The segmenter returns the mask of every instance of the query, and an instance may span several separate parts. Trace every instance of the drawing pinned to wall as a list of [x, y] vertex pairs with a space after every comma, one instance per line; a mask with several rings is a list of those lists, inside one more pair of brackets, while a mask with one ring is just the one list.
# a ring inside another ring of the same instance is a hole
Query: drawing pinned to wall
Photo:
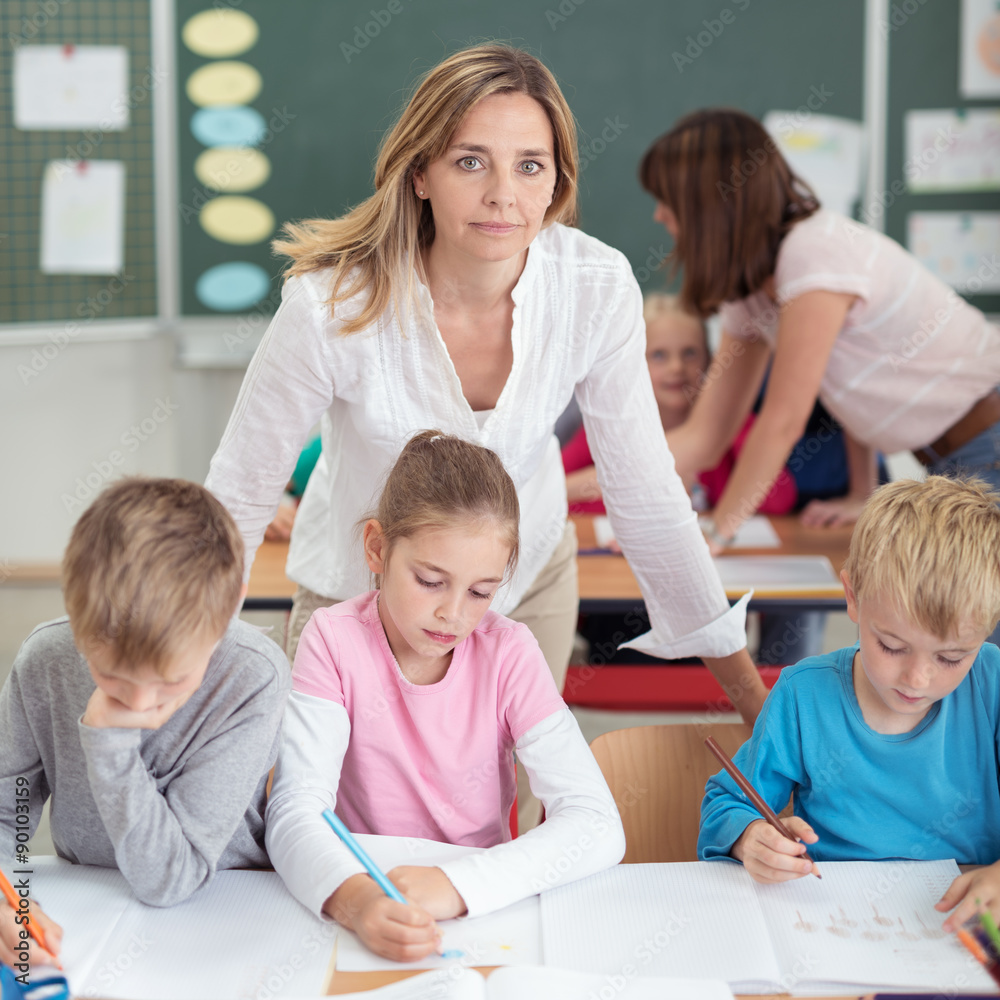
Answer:
[[981, 109], [965, 111], [945, 109], [941, 110], [913, 110], [905, 115], [905, 141], [906, 159], [904, 167], [909, 190], [916, 192], [1000, 190], [1000, 109]]
[[771, 111], [763, 118], [763, 123], [794, 171], [811, 185], [825, 207], [850, 217], [863, 188], [863, 150], [864, 132], [861, 123], [845, 118], [814, 114], [804, 120], [798, 111]]
[[1000, 97], [1000, 4], [995, 0], [962, 0], [960, 55], [960, 90], [964, 97]]
[[187, 81], [186, 92], [192, 103], [200, 107], [223, 105], [237, 105], [249, 103], [259, 95], [262, 84], [261, 74], [252, 66], [240, 61], [220, 61], [207, 64], [191, 74]]
[[997, 253], [1000, 248], [1000, 212], [913, 212], [908, 217], [908, 246], [912, 253], [935, 274], [952, 287], [965, 294], [976, 294], [1000, 292], [1000, 260]]
[[254, 108], [242, 106], [215, 106], [201, 108], [192, 115], [190, 126], [193, 136], [203, 145], [208, 147], [223, 146], [252, 146], [261, 141], [267, 130], [267, 124], [263, 116]]
[[68, 45], [21, 45], [14, 50], [13, 78], [15, 127], [24, 130], [54, 130], [96, 128], [106, 131], [121, 131], [129, 127], [128, 81], [129, 61], [127, 48], [123, 46]]
[[42, 189], [41, 250], [40, 268], [44, 273], [102, 275], [119, 273], [124, 266], [125, 167], [122, 161], [82, 161], [62, 160], [49, 162], [44, 171]]
[[269, 276], [263, 268], [246, 261], [232, 261], [217, 265], [204, 272], [196, 283], [195, 292], [200, 302], [209, 309], [221, 312], [235, 312], [251, 308], [268, 294], [270, 286]]
[[213, 199], [206, 203], [200, 212], [199, 220], [205, 232], [221, 242], [240, 245], [247, 245], [260, 242], [270, 236], [275, 227], [275, 218], [271, 209], [256, 199], [243, 196], [224, 195]]
[[182, 30], [182, 40], [189, 49], [199, 55], [211, 58], [226, 58], [242, 54], [256, 44], [259, 36], [259, 28], [255, 19], [245, 12], [228, 7], [216, 7], [215, 9], [202, 11], [188, 19]]
[[256, 189], [267, 181], [271, 173], [271, 164], [266, 155], [255, 149], [235, 146], [209, 148], [199, 155], [194, 164], [195, 177], [207, 188], [218, 191], [244, 192]]

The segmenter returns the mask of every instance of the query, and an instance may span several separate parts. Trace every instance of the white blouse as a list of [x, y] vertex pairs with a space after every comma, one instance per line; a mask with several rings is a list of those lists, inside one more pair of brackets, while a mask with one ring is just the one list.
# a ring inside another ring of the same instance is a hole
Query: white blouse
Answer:
[[[524, 269], [513, 291], [512, 369], [495, 408], [480, 428], [434, 320], [430, 291], [418, 281], [416, 300], [402, 321], [390, 308], [367, 330], [344, 337], [328, 306], [330, 271], [317, 271], [286, 281], [279, 309], [250, 365], [227, 428], [212, 462], [206, 485], [231, 511], [244, 536], [249, 566], [311, 428], [321, 417], [322, 453], [307, 486], [293, 530], [287, 569], [289, 578], [322, 595], [345, 600], [370, 588], [370, 576], [364, 563], [358, 523], [374, 507], [382, 481], [408, 439], [421, 430], [433, 428], [484, 445], [499, 454], [519, 493], [521, 546], [517, 571], [494, 599], [494, 611], [510, 613], [547, 562], [564, 532], [568, 501], [554, 424], [576, 392], [612, 526], [644, 594], [653, 629], [632, 646], [662, 657], [725, 656], [745, 647], [745, 600], [731, 610], [662, 432], [645, 360], [645, 336], [640, 292], [624, 255], [577, 230], [554, 223], [541, 231], [529, 248]], [[336, 307], [340, 320], [359, 313], [364, 293]]]

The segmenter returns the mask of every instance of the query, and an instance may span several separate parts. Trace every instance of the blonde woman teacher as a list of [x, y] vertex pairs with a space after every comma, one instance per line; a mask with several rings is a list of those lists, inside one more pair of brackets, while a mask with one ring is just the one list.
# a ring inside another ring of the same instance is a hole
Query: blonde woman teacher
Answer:
[[[341, 218], [289, 224], [275, 248], [290, 258], [281, 304], [251, 363], [206, 484], [228, 506], [245, 536], [248, 558], [256, 551], [311, 427], [321, 421], [323, 451], [303, 497], [292, 534], [287, 573], [299, 585], [290, 626], [290, 656], [302, 626], [316, 607], [353, 597], [371, 586], [354, 533], [403, 446], [417, 432], [432, 427], [486, 446], [498, 453], [517, 487], [521, 509], [521, 552], [516, 570], [494, 598], [493, 608], [531, 627], [561, 690], [578, 612], [574, 533], [567, 519], [567, 501], [554, 423], [576, 392], [614, 531], [640, 583], [653, 628], [627, 645], [661, 657], [702, 656], [748, 722], [756, 718], [766, 692], [746, 650], [744, 603], [730, 608], [664, 439], [644, 357], [645, 338], [640, 291], [623, 254], [572, 228], [577, 218], [577, 137], [571, 113], [551, 73], [534, 56], [504, 45], [481, 45], [458, 52], [430, 71], [383, 142], [376, 164], [374, 194]], [[450, 613], [445, 600], [429, 629], [439, 631]]]

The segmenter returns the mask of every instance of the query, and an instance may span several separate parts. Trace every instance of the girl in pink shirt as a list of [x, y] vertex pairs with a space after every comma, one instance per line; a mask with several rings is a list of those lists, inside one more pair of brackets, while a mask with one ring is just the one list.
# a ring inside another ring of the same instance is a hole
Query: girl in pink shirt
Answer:
[[[363, 525], [364, 556], [379, 589], [316, 612], [304, 628], [296, 657], [284, 735], [267, 813], [267, 845], [270, 858], [294, 895], [312, 911], [354, 930], [373, 951], [395, 960], [412, 961], [433, 952], [438, 942], [435, 920], [487, 912], [616, 863], [624, 852], [624, 836], [613, 798], [527, 627], [489, 611], [490, 602], [509, 577], [518, 556], [519, 505], [514, 485], [494, 452], [454, 437], [426, 430], [408, 442], [390, 473], [376, 511]], [[327, 827], [320, 813], [332, 807], [352, 832], [423, 838], [483, 849], [438, 867], [402, 866], [387, 873], [411, 905], [389, 899]], [[515, 796], [514, 749], [547, 813], [543, 824], [511, 842], [508, 819]]]
[[843, 216], [821, 209], [813, 193], [792, 172], [761, 123], [740, 111], [717, 109], [690, 113], [650, 147], [639, 168], [642, 186], [658, 200], [654, 216], [675, 238], [675, 262], [683, 265], [682, 304], [702, 317], [720, 310], [723, 338], [689, 421], [666, 437], [682, 477], [713, 466], [741, 427], [771, 363], [767, 396], [718, 504], [709, 538], [715, 552], [724, 547], [780, 474], [818, 398], [845, 429], [852, 488], [847, 498], [812, 504], [803, 515], [814, 523], [852, 523], [876, 481], [874, 453], [910, 450], [935, 474], [978, 474], [1000, 486], [1000, 330], [891, 239]]

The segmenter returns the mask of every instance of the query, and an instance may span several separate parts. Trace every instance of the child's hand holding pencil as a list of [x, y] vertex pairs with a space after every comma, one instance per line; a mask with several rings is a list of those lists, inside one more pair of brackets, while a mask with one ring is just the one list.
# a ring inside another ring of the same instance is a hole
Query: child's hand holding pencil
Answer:
[[19, 896], [5, 875], [0, 871], [0, 887], [6, 903], [0, 903], [0, 961], [13, 968], [21, 965], [26, 945], [30, 964], [46, 964], [59, 966], [58, 957], [62, 936], [62, 928], [48, 917], [34, 901], [29, 899], [27, 905], [27, 920]]
[[799, 878], [814, 872], [815, 864], [807, 855], [806, 844], [817, 843], [818, 837], [807, 822], [795, 815], [782, 820], [785, 827], [797, 840], [792, 840], [785, 837], [764, 820], [755, 820], [748, 825], [731, 849], [731, 856], [742, 862], [747, 871], [756, 881], [764, 883], [779, 882]]

